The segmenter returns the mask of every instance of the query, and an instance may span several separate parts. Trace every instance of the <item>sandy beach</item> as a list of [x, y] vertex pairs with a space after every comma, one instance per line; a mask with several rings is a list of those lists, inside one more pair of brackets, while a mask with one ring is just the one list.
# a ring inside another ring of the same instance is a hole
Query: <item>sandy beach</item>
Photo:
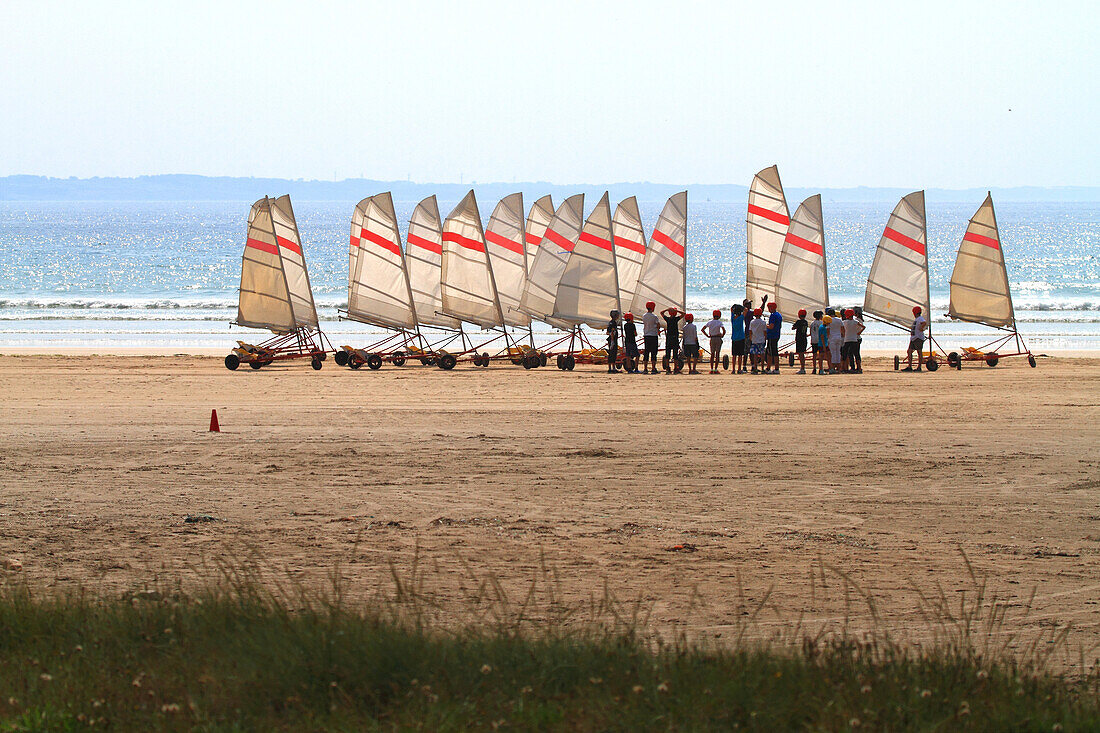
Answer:
[[[0, 356], [0, 556], [20, 561], [19, 575], [45, 585], [88, 584], [114, 593], [134, 589], [156, 577], [193, 581], [212, 571], [210, 561], [256, 554], [274, 569], [320, 584], [338, 562], [356, 594], [391, 588], [390, 567], [407, 572], [415, 555], [441, 613], [464, 608], [471, 579], [497, 578], [508, 594], [521, 598], [543, 565], [555, 573], [562, 596], [573, 603], [611, 591], [621, 601], [643, 600], [656, 627], [727, 639], [740, 617], [739, 587], [751, 607], [773, 589], [756, 626], [839, 623], [845, 615], [840, 570], [874, 598], [883, 624], [919, 637], [924, 631], [914, 587], [958, 602], [973, 589], [960, 549], [997, 594], [1015, 605], [1001, 633], [1018, 633], [1022, 641], [1069, 622], [1072, 645], [1092, 647], [1100, 635], [1100, 358], [1057, 356], [1030, 370], [1022, 359], [931, 374], [897, 374], [884, 357], [869, 360], [863, 376], [814, 378], [787, 371], [778, 377], [610, 377], [600, 372], [461, 367], [450, 373], [419, 367], [352, 372], [328, 362], [320, 373], [300, 365], [228, 373], [217, 356]], [[873, 623], [858, 603], [850, 610], [856, 626]], [[207, 433], [211, 408], [218, 410], [222, 433]], [[187, 515], [208, 515], [220, 521], [185, 522]]]

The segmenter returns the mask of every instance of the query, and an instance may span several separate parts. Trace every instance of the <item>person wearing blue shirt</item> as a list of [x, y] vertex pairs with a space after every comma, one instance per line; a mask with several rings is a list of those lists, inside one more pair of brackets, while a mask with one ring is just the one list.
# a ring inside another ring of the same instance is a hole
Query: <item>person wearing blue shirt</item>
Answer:
[[767, 343], [764, 367], [764, 373], [780, 374], [779, 367], [778, 344], [781, 334], [783, 317], [778, 311], [775, 301], [766, 304], [770, 313], [767, 324]]
[[747, 373], [746, 360], [746, 340], [745, 321], [743, 315], [743, 306], [734, 304], [731, 308], [731, 326], [730, 330], [732, 362], [731, 373], [736, 374], [742, 374]]

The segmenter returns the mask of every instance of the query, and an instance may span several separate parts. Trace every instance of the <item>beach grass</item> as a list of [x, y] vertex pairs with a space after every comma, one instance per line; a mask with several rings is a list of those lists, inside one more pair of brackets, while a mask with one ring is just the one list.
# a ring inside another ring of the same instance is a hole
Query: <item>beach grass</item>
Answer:
[[745, 606], [744, 625], [723, 645], [660, 636], [647, 630], [644, 608], [605, 596], [582, 609], [536, 593], [510, 603], [490, 578], [470, 588], [471, 621], [445, 625], [434, 620], [432, 602], [413, 574], [393, 573], [393, 587], [384, 598], [352, 602], [336, 580], [323, 591], [268, 579], [236, 567], [196, 591], [158, 585], [124, 594], [42, 591], [12, 580], [0, 586], [0, 730], [73, 730], [102, 727], [117, 730], [361, 730], [421, 728], [431, 730], [497, 729], [636, 730], [1100, 730], [1100, 682], [1094, 670], [1068, 676], [1043, 665], [1056, 636], [1022, 656], [987, 645], [988, 624], [998, 622], [986, 599], [950, 610], [929, 599], [929, 613], [940, 614], [934, 642], [920, 646], [891, 641], [888, 633], [807, 632], [799, 626], [798, 638], [764, 641], [745, 633], [767, 600]]

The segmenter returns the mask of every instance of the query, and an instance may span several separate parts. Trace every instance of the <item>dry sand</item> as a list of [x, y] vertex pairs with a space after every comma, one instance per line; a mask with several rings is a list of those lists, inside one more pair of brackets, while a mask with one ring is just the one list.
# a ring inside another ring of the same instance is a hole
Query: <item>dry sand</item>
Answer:
[[[22, 575], [45, 585], [87, 583], [115, 593], [159, 577], [197, 579], [214, 559], [258, 553], [272, 566], [313, 583], [339, 563], [357, 594], [390, 588], [389, 566], [407, 573], [415, 553], [444, 615], [465, 608], [469, 578], [497, 578], [512, 597], [522, 597], [543, 563], [558, 575], [558, 588], [568, 602], [603, 596], [605, 585], [622, 601], [644, 600], [657, 627], [728, 639], [739, 622], [739, 586], [750, 606], [774, 587], [757, 632], [804, 616], [811, 628], [844, 618], [843, 585], [829, 568], [842, 570], [874, 597], [885, 625], [898, 632], [925, 635], [913, 587], [958, 601], [973, 588], [959, 549], [996, 592], [1016, 604], [1003, 630], [1027, 639], [1070, 621], [1072, 646], [1095, 646], [1100, 637], [1100, 359], [1052, 357], [1032, 370], [1021, 360], [929, 374], [896, 374], [885, 359], [871, 360], [863, 376], [627, 376], [580, 370], [460, 367], [450, 374], [422, 366], [353, 372], [328, 362], [320, 373], [303, 364], [229, 373], [217, 357], [0, 356], [0, 555], [21, 561]], [[223, 433], [207, 433], [210, 408], [217, 408]], [[225, 521], [186, 524], [188, 515], [207, 514]], [[853, 606], [859, 626], [871, 624], [866, 611]]]

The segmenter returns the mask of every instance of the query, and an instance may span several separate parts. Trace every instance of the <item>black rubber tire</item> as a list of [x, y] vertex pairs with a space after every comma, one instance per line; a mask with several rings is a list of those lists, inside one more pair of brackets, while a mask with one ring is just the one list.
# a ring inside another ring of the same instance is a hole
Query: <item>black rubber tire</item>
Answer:
[[487, 352], [483, 352], [481, 355], [482, 367], [488, 367], [490, 363], [490, 359]]
[[311, 365], [314, 370], [322, 370], [322, 361], [319, 357], [314, 357], [311, 361]]
[[348, 353], [344, 349], [336, 352], [334, 359], [336, 364], [339, 366], [348, 366], [349, 357]]
[[1033, 354], [1029, 354], [1027, 358], [1028, 363], [1031, 368], [1036, 368], [1037, 364], [1036, 358]]
[[556, 354], [556, 367], [560, 370], [564, 370], [563, 361], [563, 354]]
[[548, 360], [548, 355], [544, 352], [539, 352], [539, 366], [543, 367], [547, 366]]
[[682, 373], [686, 362], [682, 359], [678, 358], [675, 360], [674, 373]]
[[722, 355], [722, 366], [723, 370], [729, 370], [730, 366], [730, 359], [728, 355]]
[[793, 368], [795, 364], [795, 356], [793, 353], [789, 353], [791, 354], [788, 354], [788, 367]]
[[939, 368], [939, 364], [938, 360], [932, 357], [930, 357], [926, 360], [925, 365], [926, 369], [930, 372], [935, 372]]
[[378, 354], [370, 354], [367, 358], [366, 363], [368, 367], [372, 370], [377, 370], [381, 368], [383, 362], [382, 357]]
[[567, 354], [562, 357], [563, 370], [570, 371], [574, 370], [576, 363], [575, 357], [571, 354]]
[[995, 354], [990, 354], [985, 356], [985, 361], [988, 367], [996, 367], [999, 362], [999, 357]]
[[529, 370], [538, 366], [538, 356], [532, 353], [524, 354], [522, 361], [522, 365], [525, 370]]
[[441, 369], [449, 371], [455, 367], [457, 363], [457, 358], [451, 354], [443, 354], [439, 357], [438, 364]]
[[264, 366], [263, 362], [259, 361], [250, 361], [249, 364], [250, 367], [255, 370], [258, 370]]
[[323, 351], [322, 351], [318, 353], [317, 358], [318, 358], [323, 362], [327, 360], [327, 352]]
[[231, 371], [237, 370], [240, 365], [240, 360], [238, 355], [231, 353], [225, 357], [224, 363], [227, 369]]
[[958, 353], [953, 351], [947, 355], [947, 362], [948, 366], [953, 368], [957, 368], [961, 362], [960, 357]]
[[893, 361], [894, 369], [896, 371], [900, 370], [900, 357], [896, 354]]
[[350, 359], [348, 363], [349, 368], [353, 370], [359, 370], [363, 366], [364, 362], [357, 359]]
[[399, 367], [405, 365], [407, 357], [404, 351], [398, 351], [393, 354], [392, 362], [394, 365]]

